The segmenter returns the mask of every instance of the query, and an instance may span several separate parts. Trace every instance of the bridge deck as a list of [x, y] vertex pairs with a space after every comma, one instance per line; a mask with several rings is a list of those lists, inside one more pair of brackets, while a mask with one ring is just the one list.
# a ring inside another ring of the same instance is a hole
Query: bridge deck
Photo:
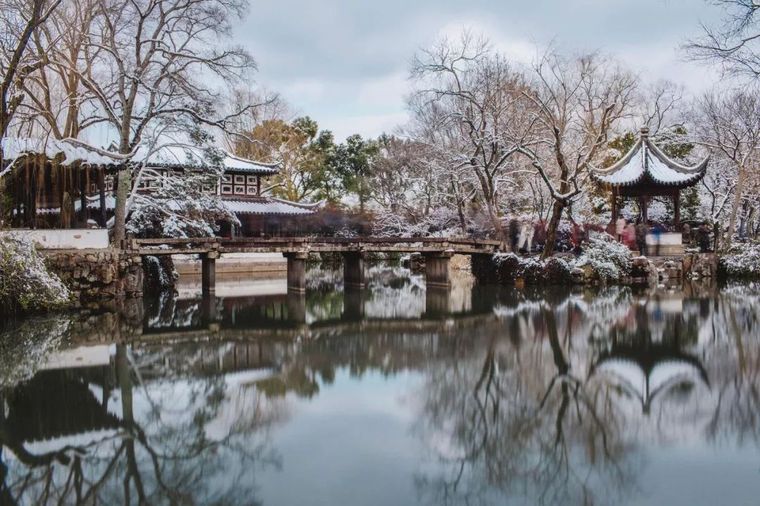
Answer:
[[428, 238], [406, 237], [376, 238], [357, 238], [299, 237], [297, 238], [232, 238], [152, 239], [136, 239], [131, 241], [131, 249], [141, 256], [152, 255], [203, 254], [213, 250], [222, 253], [268, 253], [277, 252], [286, 253], [309, 252], [368, 252], [391, 253], [442, 253], [447, 252], [459, 254], [490, 254], [501, 250], [500, 241], [451, 238]]

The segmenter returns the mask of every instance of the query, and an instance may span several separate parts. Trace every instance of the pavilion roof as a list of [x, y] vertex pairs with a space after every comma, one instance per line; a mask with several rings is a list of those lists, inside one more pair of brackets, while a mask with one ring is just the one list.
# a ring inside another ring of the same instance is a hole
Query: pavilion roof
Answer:
[[692, 166], [688, 166], [675, 161], [669, 157], [649, 138], [648, 129], [642, 127], [640, 136], [635, 145], [618, 162], [605, 169], [591, 168], [591, 178], [599, 182], [615, 187], [625, 187], [643, 184], [650, 184], [678, 188], [688, 187], [696, 183], [704, 176], [709, 161], [709, 157]]

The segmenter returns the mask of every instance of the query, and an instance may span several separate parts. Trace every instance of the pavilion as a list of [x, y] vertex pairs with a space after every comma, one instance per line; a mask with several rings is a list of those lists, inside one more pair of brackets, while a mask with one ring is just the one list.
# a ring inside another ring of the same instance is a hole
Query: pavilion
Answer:
[[[5, 203], [12, 228], [41, 229], [77, 229], [106, 227], [116, 208], [116, 184], [118, 170], [128, 164], [141, 164], [152, 173], [136, 181], [138, 192], [149, 194], [159, 189], [163, 178], [191, 170], [202, 171], [211, 168], [205, 150], [191, 145], [166, 145], [149, 150], [147, 145], [140, 146], [133, 155], [121, 155], [112, 151], [92, 147], [74, 139], [30, 138], [5, 137], [1, 141], [3, 160], [0, 176], [5, 184], [0, 198], [8, 197]], [[292, 202], [269, 195], [263, 183], [281, 170], [279, 165], [246, 160], [225, 152], [219, 162], [224, 172], [216, 187], [210, 186], [204, 190], [219, 196], [222, 204], [237, 217], [239, 224], [220, 223], [220, 233], [224, 236], [284, 235], [299, 231], [304, 225], [304, 219], [314, 215], [321, 203]]]
[[680, 232], [680, 190], [693, 186], [703, 178], [707, 168], [709, 156], [694, 166], [682, 165], [669, 157], [649, 138], [649, 129], [645, 127], [640, 129], [640, 137], [628, 153], [610, 167], [602, 169], [592, 168], [590, 172], [591, 178], [604, 188], [611, 191], [611, 224], [614, 228], [614, 223], [619, 214], [619, 199], [633, 198], [638, 200], [640, 211], [640, 217], [644, 222], [648, 222], [648, 208], [651, 197], [671, 197], [674, 205], [673, 232]]

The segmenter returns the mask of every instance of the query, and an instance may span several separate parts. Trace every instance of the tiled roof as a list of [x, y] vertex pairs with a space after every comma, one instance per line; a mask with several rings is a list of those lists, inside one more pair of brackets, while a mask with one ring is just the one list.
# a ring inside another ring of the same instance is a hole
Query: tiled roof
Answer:
[[694, 166], [685, 166], [671, 159], [657, 146], [649, 139], [647, 131], [644, 129], [639, 140], [623, 158], [609, 168], [603, 169], [592, 168], [591, 175], [597, 181], [614, 186], [629, 186], [634, 185], [648, 178], [655, 183], [666, 186], [683, 187], [692, 185], [699, 181], [704, 175], [709, 161], [709, 157]]
[[63, 165], [70, 165], [78, 162], [86, 165], [101, 166], [117, 166], [125, 163], [125, 156], [99, 149], [76, 140], [71, 139], [59, 140], [51, 138], [30, 138], [4, 137], [2, 140], [3, 156], [7, 162], [26, 155], [42, 154], [51, 160], [61, 156]]
[[274, 198], [266, 197], [261, 197], [254, 199], [235, 199], [223, 200], [224, 205], [232, 212], [236, 214], [277, 215], [309, 215], [314, 213], [315, 205], [305, 205]]
[[[144, 163], [149, 166], [158, 167], [187, 168], [188, 167], [201, 168], [209, 165], [207, 158], [203, 149], [196, 147], [181, 145], [170, 146], [166, 145], [158, 148], [149, 155], [145, 153], [146, 148], [141, 148], [133, 158], [133, 162]], [[270, 164], [248, 160], [226, 153], [223, 162], [224, 168], [228, 171], [267, 175], [279, 172], [278, 164]]]

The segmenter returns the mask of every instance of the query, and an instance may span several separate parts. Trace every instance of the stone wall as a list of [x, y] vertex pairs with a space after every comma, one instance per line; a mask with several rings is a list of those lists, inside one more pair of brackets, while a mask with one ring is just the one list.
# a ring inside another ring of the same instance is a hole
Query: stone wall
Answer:
[[43, 250], [47, 264], [52, 271], [59, 275], [70, 289], [81, 307], [103, 307], [115, 301], [127, 298], [141, 297], [143, 289], [143, 271], [140, 257], [127, 254], [120, 250], [110, 249], [76, 250]]
[[713, 253], [688, 253], [683, 256], [682, 262], [683, 266], [683, 278], [688, 279], [716, 278], [718, 274], [718, 256]]
[[[533, 258], [524, 258], [511, 255], [504, 255], [500, 261], [489, 255], [473, 255], [472, 260], [472, 272], [479, 283], [490, 284], [512, 285], [522, 283], [534, 285], [564, 285], [568, 284], [591, 285], [600, 283], [599, 276], [590, 265], [570, 270], [568, 276], [565, 271], [568, 266], [557, 257], [553, 257], [545, 262], [540, 262]], [[718, 260], [716, 254], [688, 253], [680, 256], [654, 258], [641, 256], [632, 259], [630, 272], [620, 279], [607, 280], [608, 284], [633, 285], [647, 285], [652, 286], [670, 281], [698, 280], [703, 279], [707, 280], [716, 279], [718, 270]]]

